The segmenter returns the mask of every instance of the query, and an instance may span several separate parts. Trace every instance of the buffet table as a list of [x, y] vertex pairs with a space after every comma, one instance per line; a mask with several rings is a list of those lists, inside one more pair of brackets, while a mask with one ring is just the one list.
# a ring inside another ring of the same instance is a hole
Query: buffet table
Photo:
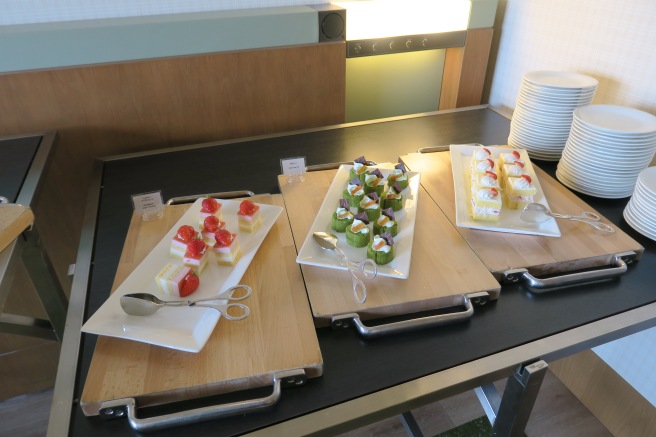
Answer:
[[[572, 287], [546, 294], [535, 294], [522, 285], [502, 285], [498, 300], [476, 308], [475, 314], [464, 323], [408, 331], [373, 339], [364, 339], [353, 330], [318, 327], [315, 332], [323, 362], [323, 374], [285, 392], [278, 403], [268, 410], [186, 425], [183, 432], [190, 435], [234, 435], [239, 434], [278, 435], [337, 434], [425, 404], [514, 375], [523, 378], [527, 371], [538, 373], [551, 361], [656, 325], [656, 296], [650, 283], [656, 263], [656, 244], [633, 231], [621, 218], [627, 199], [608, 200], [579, 196], [644, 248], [644, 253], [617, 279]], [[80, 326], [105, 302], [111, 291], [133, 214], [130, 195], [161, 190], [165, 199], [207, 193], [249, 190], [258, 194], [279, 192], [280, 159], [304, 156], [308, 166], [350, 161], [361, 155], [374, 162], [396, 162], [399, 157], [424, 149], [464, 143], [505, 144], [510, 121], [486, 107], [458, 110], [329, 127], [280, 135], [204, 144], [149, 153], [112, 157], [97, 161], [86, 212], [49, 429], [49, 435], [135, 435], [126, 419], [106, 421], [98, 416], [85, 417], [79, 402], [99, 337], [80, 333]], [[229, 394], [154, 407], [144, 414], [157, 415], [212, 405], [218, 401], [239, 402], [239, 395]], [[530, 414], [530, 407], [522, 409], [521, 404], [508, 402], [514, 415]], [[181, 428], [160, 429], [156, 435], [179, 435]], [[555, 164], [535, 161], [547, 173], [553, 175]], [[298, 252], [302, 243], [296, 235], [293, 241]], [[422, 201], [431, 202], [431, 198], [423, 192]]]

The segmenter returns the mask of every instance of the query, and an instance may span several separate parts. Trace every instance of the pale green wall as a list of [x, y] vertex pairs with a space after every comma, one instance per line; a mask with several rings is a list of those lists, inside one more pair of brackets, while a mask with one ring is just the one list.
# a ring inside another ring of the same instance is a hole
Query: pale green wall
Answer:
[[441, 81], [444, 64], [445, 50], [429, 50], [415, 52], [346, 59], [346, 121], [351, 122], [424, 112], [434, 111], [438, 109], [441, 86]]

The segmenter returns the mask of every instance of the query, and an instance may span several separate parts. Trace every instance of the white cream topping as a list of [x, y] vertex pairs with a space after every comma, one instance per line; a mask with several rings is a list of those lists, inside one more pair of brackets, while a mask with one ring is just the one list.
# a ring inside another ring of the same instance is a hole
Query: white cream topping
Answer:
[[339, 206], [336, 210], [336, 217], [340, 219], [350, 218], [354, 215], [348, 209], [340, 207]]
[[518, 202], [533, 202], [534, 200], [534, 196], [511, 196], [510, 199], [511, 201]]
[[487, 175], [480, 178], [480, 184], [486, 186], [491, 187], [495, 187], [499, 184], [497, 184], [497, 179], [489, 175]]
[[[348, 193], [353, 193], [353, 194], [350, 195], [357, 196], [364, 194], [364, 190], [362, 186], [357, 185], [353, 184], [348, 184], [347, 189]], [[354, 194], [353, 191], [357, 186], [359, 188]]]
[[[376, 181], [377, 177], [376, 175], [369, 174], [365, 176], [365, 183], [366, 183], [371, 186], [372, 183]], [[382, 178], [380, 178], [380, 179], [376, 185], [377, 186], [382, 186], [385, 184], [385, 180]]]
[[477, 160], [481, 160], [486, 159], [490, 157], [490, 153], [487, 150], [483, 149], [477, 149], [473, 156]]
[[482, 189], [477, 191], [477, 198], [480, 200], [495, 200], [498, 195], [493, 192], [489, 189]]
[[481, 161], [476, 164], [476, 170], [479, 172], [484, 172], [492, 169], [492, 165], [489, 163], [491, 162], [486, 159]]
[[514, 164], [512, 165], [507, 167], [507, 170], [509, 174], [515, 176], [519, 176], [523, 174], [527, 174], [525, 168], [520, 165]]
[[351, 231], [353, 228], [354, 227], [358, 227], [359, 225], [364, 225], [363, 228], [354, 233], [366, 234], [369, 233], [369, 229], [367, 225], [365, 225], [361, 220], [357, 219], [355, 219], [351, 227]]
[[[360, 204], [361, 207], [367, 209], [377, 209], [379, 206], [376, 202], [372, 200], [369, 196], [365, 195]], [[370, 205], [366, 206], [368, 203], [372, 203]]]
[[[372, 244], [372, 248], [374, 251], [388, 253], [390, 252], [391, 248], [384, 239], [377, 235], [375, 235]], [[384, 245], [378, 249], [375, 248], [382, 242], [384, 242]]]
[[353, 168], [356, 173], [359, 174], [366, 170], [366, 166], [364, 164], [358, 163], [354, 163], [354, 164]]
[[504, 162], [512, 162], [518, 160], [519, 158], [518, 153], [517, 155], [512, 153], [505, 153], [501, 155]]
[[531, 188], [531, 183], [525, 178], [519, 177], [521, 178], [513, 178], [515, 179], [513, 182], [513, 186], [518, 189], [526, 189]]
[[[394, 223], [395, 222], [391, 220], [388, 218], [390, 217], [382, 216], [377, 220], [377, 224], [386, 228], [390, 228], [393, 227]], [[381, 225], [382, 220], [383, 221], [385, 221], [385, 223]], [[384, 220], [387, 219], [387, 221]]]
[[403, 170], [398, 169], [394, 169], [390, 175], [390, 179], [396, 181], [402, 181], [407, 180], [407, 174], [402, 171]]

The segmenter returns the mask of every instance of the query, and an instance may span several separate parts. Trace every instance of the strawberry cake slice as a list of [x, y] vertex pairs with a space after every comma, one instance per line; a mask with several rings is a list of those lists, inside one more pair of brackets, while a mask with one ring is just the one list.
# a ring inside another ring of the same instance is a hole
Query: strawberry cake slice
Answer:
[[218, 231], [215, 235], [216, 243], [213, 248], [216, 258], [218, 264], [221, 265], [233, 266], [237, 261], [241, 254], [240, 245], [236, 234], [232, 234], [227, 230], [223, 229]]
[[211, 215], [206, 217], [203, 223], [201, 231], [202, 237], [205, 243], [209, 245], [213, 244], [215, 241], [215, 233], [222, 229], [225, 229], [226, 225], [225, 222], [219, 220], [216, 216]]
[[194, 239], [187, 245], [187, 250], [184, 255], [183, 259], [183, 263], [187, 266], [192, 268], [200, 274], [206, 266], [208, 257], [207, 245], [200, 239]]
[[198, 237], [198, 233], [192, 226], [186, 225], [182, 225], [178, 230], [176, 234], [173, 238], [171, 244], [170, 255], [177, 258], [183, 258], [184, 255], [187, 249], [187, 246], [193, 239]]
[[252, 202], [248, 200], [244, 200], [240, 205], [239, 211], [237, 213], [239, 228], [240, 230], [248, 232], [253, 232], [259, 228], [261, 224], [261, 218], [260, 207]]
[[186, 276], [192, 273], [191, 267], [176, 265], [169, 263], [162, 269], [156, 277], [156, 281], [159, 288], [163, 293], [179, 297], [183, 288]]
[[201, 210], [199, 216], [199, 225], [203, 226], [205, 219], [209, 216], [216, 216], [220, 221], [222, 217], [221, 212], [222, 204], [215, 199], [210, 197], [203, 199], [201, 206]]

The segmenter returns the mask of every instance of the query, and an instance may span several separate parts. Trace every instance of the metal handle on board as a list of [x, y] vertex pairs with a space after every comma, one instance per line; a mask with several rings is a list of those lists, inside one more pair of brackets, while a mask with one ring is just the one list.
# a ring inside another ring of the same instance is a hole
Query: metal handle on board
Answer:
[[367, 326], [361, 321], [360, 316], [356, 313], [352, 313], [334, 316], [331, 321], [332, 328], [349, 328], [351, 325], [351, 321], [360, 334], [366, 338], [373, 338], [391, 334], [395, 334], [417, 329], [439, 326], [468, 320], [474, 315], [474, 304], [479, 305], [484, 305], [489, 299], [489, 293], [485, 292], [479, 292], [462, 296], [462, 304], [466, 309], [460, 312], [436, 315], [401, 321], [375, 326]]
[[193, 195], [176, 197], [169, 199], [166, 203], [166, 205], [173, 205], [191, 203], [195, 201], [200, 198], [209, 197], [220, 199], [230, 199], [244, 197], [253, 197], [255, 194], [251, 191], [245, 190], [240, 191], [235, 191], [215, 193]]
[[502, 280], [506, 283], [516, 283], [521, 281], [533, 292], [539, 294], [571, 286], [608, 280], [616, 277], [626, 272], [629, 264], [633, 262], [636, 258], [636, 252], [624, 252], [613, 256], [610, 268], [597, 270], [572, 273], [543, 279], [537, 278], [529, 273], [527, 269], [515, 269], [504, 272]]
[[302, 368], [275, 373], [273, 379], [273, 392], [268, 396], [261, 398], [207, 407], [203, 407], [181, 412], [172, 413], [150, 418], [136, 418], [137, 407], [135, 398], [126, 398], [103, 402], [100, 407], [99, 415], [106, 419], [127, 418], [131, 426], [135, 431], [142, 432], [154, 431], [215, 419], [251, 412], [272, 406], [277, 403], [281, 396], [281, 386], [296, 386], [304, 384], [306, 380], [305, 372]]

